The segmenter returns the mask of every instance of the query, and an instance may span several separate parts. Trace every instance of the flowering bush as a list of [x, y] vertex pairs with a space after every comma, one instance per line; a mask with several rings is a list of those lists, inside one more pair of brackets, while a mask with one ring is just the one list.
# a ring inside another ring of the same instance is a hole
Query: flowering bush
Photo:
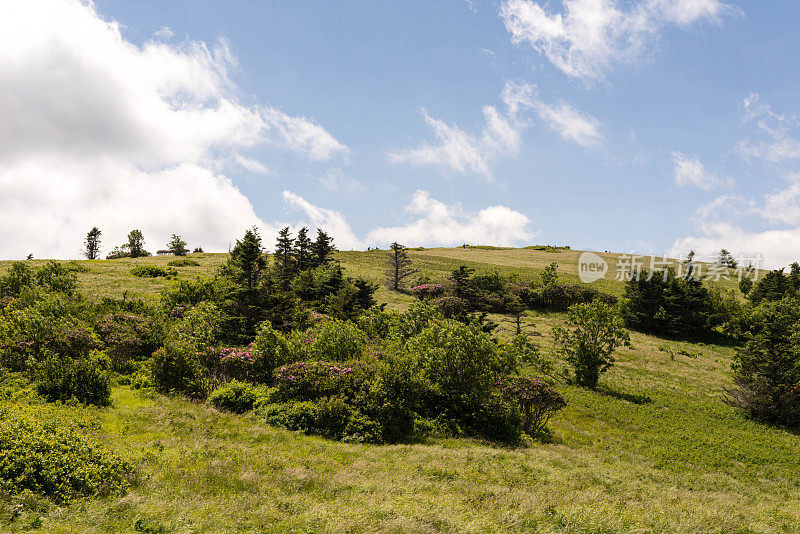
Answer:
[[227, 347], [207, 349], [198, 353], [199, 360], [209, 377], [217, 382], [222, 382], [233, 379], [257, 383], [271, 383], [271, 376], [274, 368], [272, 358], [257, 351], [253, 342], [249, 345], [244, 347]]
[[161, 343], [161, 329], [157, 327], [155, 322], [146, 317], [131, 313], [123, 312], [106, 314], [98, 318], [95, 323], [95, 329], [106, 348], [106, 352], [111, 359], [113, 369], [118, 372], [125, 373], [131, 372], [133, 363], [150, 357]]
[[367, 363], [359, 361], [343, 363], [314, 361], [312, 362], [299, 362], [277, 368], [274, 374], [274, 383], [282, 398], [296, 400], [315, 400], [322, 397], [336, 395], [351, 399], [356, 397], [363, 390], [368, 387], [375, 374], [375, 367]]
[[534, 434], [542, 432], [551, 416], [566, 406], [566, 402], [558, 392], [547, 384], [538, 379], [525, 377], [512, 377], [497, 382], [496, 387], [502, 396], [518, 404], [521, 412], [524, 432]]
[[467, 300], [454, 296], [443, 296], [430, 301], [445, 318], [451, 318], [460, 316], [468, 312], [470, 308], [469, 302]]
[[444, 286], [437, 283], [425, 283], [411, 288], [411, 293], [420, 300], [428, 300], [440, 296], [444, 293]]

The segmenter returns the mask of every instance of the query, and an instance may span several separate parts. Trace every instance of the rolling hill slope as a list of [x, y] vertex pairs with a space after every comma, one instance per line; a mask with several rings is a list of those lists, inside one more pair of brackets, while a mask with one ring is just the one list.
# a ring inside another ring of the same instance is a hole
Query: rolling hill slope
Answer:
[[[616, 366], [602, 378], [600, 391], [593, 392], [565, 384], [557, 385], [569, 405], [550, 422], [551, 439], [513, 449], [469, 439], [437, 439], [410, 445], [376, 446], [341, 443], [271, 428], [252, 415], [228, 415], [178, 397], [142, 396], [126, 386], [115, 386], [111, 408], [84, 410], [96, 424], [95, 435], [138, 466], [138, 484], [125, 496], [86, 500], [61, 508], [29, 495], [25, 499], [0, 497], [0, 532], [29, 529], [40, 518], [42, 532], [565, 532], [586, 533], [647, 532], [800, 532], [800, 436], [749, 421], [723, 402], [724, 388], [731, 386], [730, 367], [733, 347], [671, 341], [633, 332], [632, 347], [619, 350]], [[462, 263], [482, 271], [533, 279], [549, 262], [558, 262], [560, 279], [575, 282], [579, 252], [473, 248], [412, 251], [411, 256], [421, 274], [440, 280]], [[165, 279], [139, 279], [128, 274], [135, 264], [165, 265], [170, 258], [86, 262], [91, 271], [79, 274], [81, 288], [93, 298], [108, 296], [155, 299]], [[348, 273], [380, 281], [385, 251], [337, 253]], [[552, 343], [550, 329], [563, 322], [562, 314], [539, 314], [526, 318], [525, 329], [547, 354]], [[227, 255], [192, 255], [202, 266], [180, 268], [180, 278], [210, 275]], [[378, 300], [400, 309], [412, 299], [380, 289]], [[622, 283], [610, 280], [597, 283], [600, 289], [620, 295]], [[53, 418], [68, 418], [67, 408], [47, 404]], [[602, 255], [613, 262], [616, 255]]]

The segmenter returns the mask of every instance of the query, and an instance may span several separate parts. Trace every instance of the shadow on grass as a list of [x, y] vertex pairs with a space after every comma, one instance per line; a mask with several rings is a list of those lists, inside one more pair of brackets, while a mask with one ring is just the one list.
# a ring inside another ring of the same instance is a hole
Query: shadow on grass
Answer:
[[645, 395], [634, 394], [628, 393], [611, 388], [607, 386], [600, 386], [595, 391], [600, 394], [611, 397], [638, 405], [649, 404], [653, 402], [651, 398]]

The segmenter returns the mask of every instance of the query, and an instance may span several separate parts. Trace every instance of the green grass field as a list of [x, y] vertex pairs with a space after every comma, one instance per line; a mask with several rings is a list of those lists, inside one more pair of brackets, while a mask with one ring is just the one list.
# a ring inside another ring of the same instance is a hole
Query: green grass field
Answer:
[[[569, 405], [551, 421], [552, 439], [514, 449], [466, 439], [444, 439], [410, 445], [378, 446], [346, 444], [271, 428], [254, 417], [224, 414], [181, 398], [139, 396], [128, 387], [115, 387], [111, 408], [86, 410], [87, 417], [98, 422], [95, 436], [138, 466], [138, 482], [126, 496], [83, 500], [61, 508], [30, 496], [0, 503], [0, 533], [36, 529], [55, 533], [90, 532], [568, 532], [580, 533], [677, 532], [695, 533], [800, 532], [800, 436], [751, 422], [723, 402], [724, 388], [731, 386], [731, 347], [668, 341], [633, 332], [633, 347], [619, 350], [617, 365], [602, 378], [600, 391], [592, 392], [563, 384], [558, 386]], [[550, 252], [520, 249], [432, 249], [410, 253], [420, 273], [440, 280], [462, 263], [481, 271], [534, 279], [549, 262], [557, 261], [561, 280], [577, 281], [577, 251]], [[128, 274], [133, 264], [165, 264], [170, 258], [86, 262], [92, 271], [78, 275], [82, 289], [93, 298], [126, 294], [131, 298], [156, 298], [164, 279], [139, 279]], [[384, 251], [338, 253], [348, 273], [380, 281]], [[552, 328], [564, 321], [561, 314], [537, 314], [525, 318], [525, 328], [549, 354]], [[226, 255], [193, 255], [202, 265], [178, 269], [182, 278], [210, 274]], [[377, 299], [395, 309], [405, 307], [411, 298], [380, 289]], [[610, 280], [596, 283], [599, 289], [619, 295], [623, 284]], [[74, 408], [48, 406], [53, 417], [69, 418]], [[493, 317], [502, 323], [500, 336], [512, 329], [509, 318]]]

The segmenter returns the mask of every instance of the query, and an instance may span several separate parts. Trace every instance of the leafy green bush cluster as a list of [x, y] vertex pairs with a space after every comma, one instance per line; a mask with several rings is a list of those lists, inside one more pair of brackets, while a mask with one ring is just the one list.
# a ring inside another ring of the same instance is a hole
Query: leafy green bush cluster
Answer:
[[615, 296], [603, 293], [587, 285], [577, 285], [559, 284], [555, 263], [544, 270], [541, 283], [531, 282], [521, 282], [511, 277], [501, 277], [498, 273], [484, 274], [475, 274], [474, 269], [462, 266], [451, 273], [447, 284], [437, 284], [426, 281], [412, 288], [411, 292], [421, 300], [429, 302], [438, 308], [445, 317], [463, 320], [469, 312], [507, 313], [518, 314], [526, 309], [549, 311], [565, 311], [574, 304], [591, 302], [597, 300], [614, 305], [617, 301]]
[[171, 267], [179, 267], [196, 266], [201, 265], [195, 260], [187, 258], [183, 258], [169, 261], [167, 265]]
[[104, 355], [97, 353], [93, 353], [87, 356], [72, 358], [52, 354], [37, 365], [35, 376], [36, 388], [40, 395], [50, 401], [69, 401], [74, 399], [85, 404], [90, 404], [98, 406], [106, 406], [110, 404], [110, 391], [108, 371], [108, 362]]
[[208, 404], [220, 410], [228, 411], [240, 414], [252, 410], [256, 401], [257, 391], [252, 385], [246, 382], [241, 382], [234, 379], [215, 389], [209, 396], [207, 400]]
[[110, 357], [113, 371], [120, 373], [130, 373], [137, 362], [140, 362], [150, 357], [155, 350], [163, 343], [163, 334], [162, 322], [153, 316], [120, 311], [101, 315], [95, 319], [94, 328], [105, 348], [106, 354]]
[[[347, 361], [303, 361], [276, 368], [269, 403], [261, 403], [259, 410], [269, 422], [283, 427], [340, 439], [376, 442], [401, 442], [432, 432], [479, 437], [514, 442], [525, 428], [533, 432], [539, 432], [544, 425], [536, 423], [527, 398], [511, 395], [499, 385], [515, 377], [521, 359], [530, 358], [535, 351], [517, 339], [509, 343], [496, 343], [477, 325], [446, 319], [425, 307], [419, 306], [404, 314], [369, 313], [362, 322], [368, 331], [374, 329], [386, 335], [378, 353]], [[561, 408], [554, 403], [554, 410]]]
[[133, 276], [145, 278], [168, 277], [173, 277], [178, 275], [177, 270], [173, 267], [169, 267], [166, 269], [153, 265], [139, 265], [132, 268], [130, 272]]
[[7, 408], [0, 408], [0, 488], [12, 494], [27, 490], [50, 497], [60, 503], [73, 498], [89, 495], [114, 493], [124, 491], [130, 483], [132, 469], [130, 465], [113, 454], [106, 452], [75, 428], [44, 420]]

